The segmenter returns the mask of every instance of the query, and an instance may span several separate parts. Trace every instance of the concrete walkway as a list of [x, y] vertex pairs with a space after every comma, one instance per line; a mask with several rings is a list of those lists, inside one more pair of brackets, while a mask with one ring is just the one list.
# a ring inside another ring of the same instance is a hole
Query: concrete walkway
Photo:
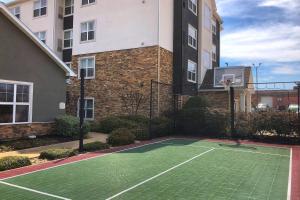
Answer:
[[[73, 141], [69, 142], [61, 143], [51, 145], [38, 147], [27, 149], [16, 151], [12, 151], [8, 152], [0, 153], [0, 158], [6, 157], [9, 156], [25, 156], [31, 158], [36, 158], [39, 156], [40, 152], [45, 150], [52, 149], [60, 149], [64, 148], [69, 149], [73, 149], [78, 148], [79, 144], [79, 141]], [[88, 139], [86, 139], [84, 140], [84, 144], [97, 141], [104, 142], [105, 144], [107, 136], [109, 135], [98, 133], [89, 133], [88, 135]]]

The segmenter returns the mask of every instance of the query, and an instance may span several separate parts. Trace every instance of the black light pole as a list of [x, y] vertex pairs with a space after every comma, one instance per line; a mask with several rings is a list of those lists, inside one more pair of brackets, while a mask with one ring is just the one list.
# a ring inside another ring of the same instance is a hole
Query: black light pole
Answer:
[[254, 63], [253, 66], [255, 68], [256, 72], [256, 84], [257, 82], [256, 87], [256, 91], [257, 105], [255, 106], [258, 106], [259, 102], [259, 101], [258, 97], [259, 99], [258, 91], [258, 82], [259, 84], [258, 79], [258, 68], [261, 67], [262, 63], [259, 63], [259, 65], [257, 67]]
[[235, 104], [234, 98], [235, 94], [234, 96], [234, 87], [230, 86], [230, 105], [231, 121], [231, 137], [235, 135], [235, 113], [234, 102]]
[[80, 71], [81, 82], [80, 83], [80, 108], [79, 112], [80, 120], [80, 127], [79, 144], [79, 152], [83, 152], [83, 144], [84, 126], [83, 128], [84, 122], [84, 112], [85, 90], [84, 84], [85, 78], [85, 71], [86, 70], [82, 69]]
[[300, 120], [300, 82], [297, 82], [297, 87], [298, 85], [297, 89], [298, 87], [298, 120]]

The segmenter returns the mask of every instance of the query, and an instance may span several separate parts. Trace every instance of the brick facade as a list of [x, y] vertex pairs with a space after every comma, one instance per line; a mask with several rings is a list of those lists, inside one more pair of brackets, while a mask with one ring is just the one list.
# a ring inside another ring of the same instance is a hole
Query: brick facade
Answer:
[[0, 128], [0, 140], [7, 140], [14, 139], [25, 138], [31, 135], [41, 136], [42, 135], [47, 135], [52, 133], [54, 128], [54, 124], [52, 123], [34, 123], [32, 124], [21, 124], [5, 125], [1, 125]]
[[[80, 57], [91, 56], [95, 56], [96, 60], [95, 79], [85, 81], [85, 97], [94, 97], [94, 120], [97, 121], [107, 116], [114, 115], [128, 114], [132, 112], [132, 106], [128, 105], [132, 103], [128, 97], [129, 95], [131, 97], [138, 93], [143, 96], [138, 114], [149, 115], [149, 110], [150, 88], [151, 80], [164, 82], [165, 83], [172, 83], [173, 72], [172, 53], [162, 48], [159, 50], [158, 46], [151, 46], [153, 47], [148, 47], [124, 50], [105, 52], [90, 54], [73, 56], [72, 65], [74, 71], [78, 72], [78, 60]], [[74, 115], [77, 115], [77, 104], [80, 92], [80, 80], [76, 77], [71, 80], [72, 82], [68, 88], [67, 113]], [[160, 57], [158, 55], [160, 51]]]

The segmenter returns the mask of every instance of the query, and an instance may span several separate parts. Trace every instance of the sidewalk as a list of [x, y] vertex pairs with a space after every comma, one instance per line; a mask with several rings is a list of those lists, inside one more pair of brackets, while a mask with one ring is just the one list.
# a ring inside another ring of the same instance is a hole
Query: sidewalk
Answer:
[[[31, 158], [36, 158], [38, 157], [40, 152], [45, 150], [52, 149], [59, 149], [63, 148], [72, 149], [78, 148], [79, 144], [79, 141], [70, 141], [72, 142], [68, 142], [56, 144], [45, 146], [38, 147], [27, 149], [16, 151], [12, 151], [8, 152], [0, 153], [0, 158], [6, 157], [9, 156], [25, 156]], [[84, 143], [88, 143], [98, 141], [102, 142], [106, 142], [106, 139], [108, 135], [99, 133], [89, 133], [89, 138], [84, 140]]]

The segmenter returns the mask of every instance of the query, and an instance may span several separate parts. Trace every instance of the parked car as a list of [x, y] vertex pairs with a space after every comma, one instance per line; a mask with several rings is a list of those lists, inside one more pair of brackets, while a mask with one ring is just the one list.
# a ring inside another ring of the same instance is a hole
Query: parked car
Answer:
[[257, 111], [267, 111], [268, 107], [269, 108], [267, 104], [261, 103], [260, 102], [257, 106]]
[[294, 112], [298, 113], [298, 105], [296, 104], [290, 104], [288, 110]]

